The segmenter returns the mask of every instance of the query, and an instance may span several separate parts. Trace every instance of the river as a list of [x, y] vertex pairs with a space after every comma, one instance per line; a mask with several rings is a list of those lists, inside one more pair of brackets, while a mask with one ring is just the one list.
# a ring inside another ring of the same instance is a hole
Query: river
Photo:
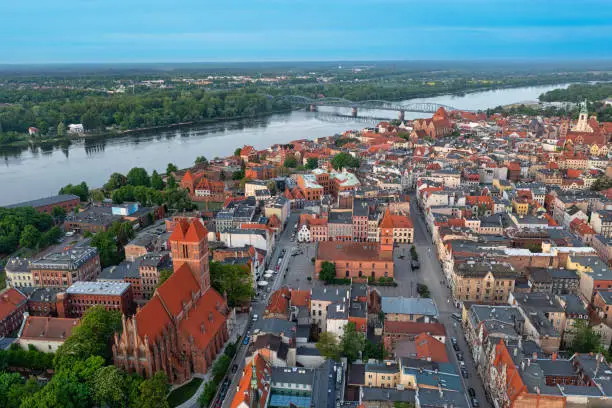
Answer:
[[[59, 188], [69, 183], [87, 182], [90, 187], [98, 187], [105, 183], [112, 172], [126, 173], [132, 167], [143, 167], [150, 172], [156, 169], [162, 173], [170, 161], [180, 168], [190, 166], [198, 156], [202, 155], [210, 159], [229, 155], [238, 147], [249, 144], [261, 149], [277, 143], [306, 138], [312, 139], [335, 134], [351, 128], [359, 129], [366, 125], [349, 122], [331, 122], [318, 119], [310, 112], [296, 111], [285, 114], [278, 114], [263, 118], [233, 121], [179, 129], [165, 129], [113, 138], [74, 142], [66, 146], [52, 146], [21, 151], [15, 150], [0, 150], [0, 156], [3, 162], [0, 166], [0, 206], [57, 194]], [[504, 89], [471, 93], [459, 96], [451, 95], [413, 99], [408, 102], [433, 102], [468, 110], [484, 109], [523, 101], [536, 100], [541, 93], [568, 85], [552, 85]], [[397, 113], [387, 111], [359, 112], [378, 117], [397, 118]], [[431, 116], [426, 114], [406, 113], [406, 119]], [[332, 109], [343, 113], [347, 111]]]

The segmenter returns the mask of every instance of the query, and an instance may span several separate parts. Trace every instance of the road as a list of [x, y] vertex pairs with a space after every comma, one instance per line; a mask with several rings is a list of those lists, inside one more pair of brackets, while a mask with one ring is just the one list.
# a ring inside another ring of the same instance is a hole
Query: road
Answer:
[[[279, 272], [275, 274], [273, 279], [266, 288], [269, 287], [270, 291], [263, 290], [261, 295], [256, 298], [252, 305], [251, 317], [257, 314], [259, 319], [261, 319], [271, 294], [283, 285], [287, 284], [283, 275], [292, 259], [290, 250], [298, 245], [291, 241], [291, 235], [294, 230], [293, 226], [299, 220], [299, 213], [292, 213], [288, 219], [287, 226], [278, 239], [268, 269], [273, 269], [275, 268], [282, 249], [286, 249]], [[235, 374], [228, 373], [233, 378], [222, 405], [223, 408], [229, 408], [233, 399], [240, 381], [244, 367], [244, 363], [248, 347], [241, 342], [232, 365], [237, 363], [238, 367]], [[249, 330], [252, 326], [252, 321], [251, 319], [246, 329]], [[291, 286], [296, 288], [298, 286]]]
[[[450, 291], [445, 284], [441, 266], [436, 254], [436, 249], [431, 240], [431, 235], [426, 227], [423, 215], [419, 208], [415, 198], [411, 199], [411, 215], [414, 226], [414, 242], [421, 266], [416, 274], [418, 281], [427, 285], [440, 313], [439, 321], [445, 326], [448, 340], [446, 346], [450, 361], [458, 366], [457, 356], [450, 343], [450, 337], [455, 337], [464, 356], [469, 376], [467, 380], [462, 378], [463, 383], [466, 393], [469, 386], [474, 389], [481, 407], [488, 407], [492, 406], [487, 401], [482, 383], [478, 375], [468, 346], [466, 342], [461, 323], [457, 322], [451, 317], [452, 313], [460, 313], [451, 300]], [[396, 278], [401, 285], [404, 280], [401, 276]]]

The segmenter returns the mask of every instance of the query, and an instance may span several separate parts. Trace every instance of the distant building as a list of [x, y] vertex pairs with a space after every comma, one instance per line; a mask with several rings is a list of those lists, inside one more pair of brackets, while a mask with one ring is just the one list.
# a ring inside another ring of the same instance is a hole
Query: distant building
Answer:
[[69, 124], [68, 127], [68, 133], [77, 134], [81, 134], [85, 132], [85, 130], [83, 124]]
[[70, 194], [59, 195], [23, 202], [6, 206], [5, 208], [11, 208], [32, 207], [41, 212], [51, 214], [54, 207], [59, 207], [63, 209], [68, 213], [72, 212], [74, 208], [78, 207], [80, 203], [80, 200], [78, 196]]
[[79, 281], [70, 286], [64, 293], [57, 294], [57, 312], [59, 317], [82, 317], [89, 308], [98, 305], [104, 306], [106, 310], [118, 310], [124, 315], [130, 315], [134, 313], [135, 308], [132, 289], [129, 283], [123, 282], [89, 282]]
[[35, 260], [30, 263], [30, 269], [32, 276], [32, 282], [34, 286], [55, 287], [66, 288], [78, 281], [91, 281], [96, 279], [101, 270], [100, 258], [96, 248], [87, 246], [75, 246], [68, 249], [56, 251], [46, 254], [40, 258]]

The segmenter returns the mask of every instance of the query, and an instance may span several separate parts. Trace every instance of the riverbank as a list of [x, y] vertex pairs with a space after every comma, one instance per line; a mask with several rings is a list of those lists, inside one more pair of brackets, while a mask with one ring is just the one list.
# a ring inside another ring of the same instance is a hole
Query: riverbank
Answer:
[[241, 116], [227, 117], [211, 119], [200, 121], [195, 121], [175, 123], [164, 125], [123, 130], [109, 130], [104, 132], [100, 132], [84, 134], [75, 134], [60, 138], [56, 137], [47, 139], [30, 137], [29, 139], [17, 141], [6, 144], [0, 144], [0, 152], [3, 148], [10, 149], [27, 148], [47, 145], [48, 146], [58, 146], [75, 141], [90, 140], [95, 140], [119, 137], [158, 130], [162, 130], [179, 129], [194, 126], [199, 126], [226, 122], [238, 120], [265, 118], [277, 114], [288, 113], [292, 110], [274, 110], [261, 115]]

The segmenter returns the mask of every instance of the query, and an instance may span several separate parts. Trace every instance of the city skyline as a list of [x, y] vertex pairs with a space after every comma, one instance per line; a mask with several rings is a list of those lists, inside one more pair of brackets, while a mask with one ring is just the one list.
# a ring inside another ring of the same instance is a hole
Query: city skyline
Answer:
[[162, 1], [130, 2], [128, 7], [116, 0], [78, 2], [72, 0], [56, 4], [41, 2], [8, 4], [0, 20], [0, 32], [7, 40], [0, 45], [0, 64], [47, 63], [258, 61], [404, 60], [552, 59], [589, 58], [612, 59], [612, 4], [602, 0], [588, 0], [580, 4], [567, 0], [555, 2], [555, 7], [544, 1], [497, 1], [494, 6], [483, 0], [448, 1], [348, 0], [297, 2], [283, 2], [272, 0], [246, 2], [239, 0], [217, 4], [186, 1], [181, 7]]

